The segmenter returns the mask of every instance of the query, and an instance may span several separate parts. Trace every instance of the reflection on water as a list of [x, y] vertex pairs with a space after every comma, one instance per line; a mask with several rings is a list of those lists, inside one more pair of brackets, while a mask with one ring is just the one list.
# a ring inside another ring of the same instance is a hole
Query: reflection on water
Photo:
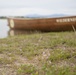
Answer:
[[25, 34], [25, 35], [29, 34], [40, 33], [42, 32], [36, 31], [31, 31], [19, 30], [9, 30], [8, 32], [8, 36], [12, 36]]
[[29, 31], [17, 30], [11, 30], [8, 25], [8, 21], [5, 19], [0, 19], [0, 38], [7, 38], [8, 36], [12, 36], [25, 34], [30, 34], [39, 33], [39, 31]]

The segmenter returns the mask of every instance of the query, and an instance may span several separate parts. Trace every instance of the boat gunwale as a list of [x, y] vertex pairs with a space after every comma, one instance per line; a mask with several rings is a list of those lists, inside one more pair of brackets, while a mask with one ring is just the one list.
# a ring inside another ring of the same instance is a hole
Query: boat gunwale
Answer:
[[68, 18], [72, 18], [76, 17], [76, 16], [65, 16], [61, 17], [51, 17], [47, 18], [49, 17], [45, 18], [28, 18], [24, 17], [26, 18], [21, 18], [9, 17], [6, 19], [12, 19], [25, 20], [39, 20], [52, 19], [61, 19]]

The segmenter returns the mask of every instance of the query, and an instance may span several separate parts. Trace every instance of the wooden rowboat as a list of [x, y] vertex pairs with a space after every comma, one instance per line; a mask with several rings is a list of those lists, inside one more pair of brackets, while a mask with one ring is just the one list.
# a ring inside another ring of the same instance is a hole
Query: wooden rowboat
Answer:
[[75, 30], [76, 28], [76, 16], [66, 16], [68, 17], [64, 17], [50, 18], [36, 18], [38, 19], [30, 18], [8, 18], [8, 24], [11, 29], [15, 29], [28, 30], [34, 30], [47, 31], [60, 31], [71, 30]]

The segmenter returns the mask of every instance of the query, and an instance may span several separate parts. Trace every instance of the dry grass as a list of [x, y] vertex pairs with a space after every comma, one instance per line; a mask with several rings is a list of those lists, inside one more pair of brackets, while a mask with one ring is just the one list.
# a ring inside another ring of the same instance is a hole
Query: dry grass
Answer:
[[41, 74], [46, 75], [76, 75], [76, 38], [75, 40], [76, 36], [74, 33], [75, 32], [51, 32], [47, 33], [36, 33], [28, 35], [29, 34], [25, 35], [18, 35], [13, 37], [9, 37], [4, 39], [0, 39], [0, 75], [43, 75]]

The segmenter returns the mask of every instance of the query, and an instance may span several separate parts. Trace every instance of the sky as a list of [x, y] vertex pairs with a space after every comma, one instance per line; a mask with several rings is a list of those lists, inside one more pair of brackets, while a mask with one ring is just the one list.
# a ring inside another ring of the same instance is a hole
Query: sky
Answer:
[[0, 16], [25, 16], [31, 14], [47, 15], [56, 14], [65, 14], [72, 15], [76, 15], [76, 0], [0, 0]]

